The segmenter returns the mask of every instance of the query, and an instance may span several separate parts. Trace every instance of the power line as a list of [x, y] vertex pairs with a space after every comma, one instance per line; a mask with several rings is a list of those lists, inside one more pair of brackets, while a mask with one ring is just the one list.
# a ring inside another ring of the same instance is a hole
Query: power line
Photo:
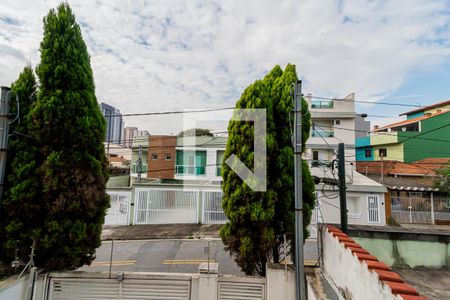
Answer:
[[363, 103], [371, 104], [384, 105], [394, 106], [411, 107], [415, 107], [419, 108], [426, 107], [419, 104], [407, 104], [401, 103], [381, 102], [366, 101], [358, 100], [354, 100], [342, 98], [321, 97], [319, 96], [307, 95], [306, 98], [320, 99], [327, 100], [333, 100], [346, 102]]
[[174, 111], [150, 112], [138, 113], [113, 114], [105, 116], [104, 115], [105, 118], [118, 117], [128, 117], [139, 116], [160, 115], [180, 114], [193, 113], [199, 113], [217, 111], [221, 111], [238, 109], [240, 108], [232, 107], [224, 107], [222, 108], [201, 109], [192, 110]]

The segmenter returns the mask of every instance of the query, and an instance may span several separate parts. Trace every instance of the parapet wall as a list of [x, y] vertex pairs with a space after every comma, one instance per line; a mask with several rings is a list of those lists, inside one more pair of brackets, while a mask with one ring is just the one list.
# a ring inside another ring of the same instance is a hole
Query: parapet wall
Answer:
[[392, 271], [390, 267], [380, 261], [357, 243], [347, 235], [337, 228], [332, 226], [323, 226], [321, 229], [322, 236], [323, 256], [322, 260], [323, 268], [327, 276], [335, 285], [344, 299], [391, 300], [422, 300], [427, 298], [420, 296], [416, 289], [412, 286], [408, 284], [396, 273]]

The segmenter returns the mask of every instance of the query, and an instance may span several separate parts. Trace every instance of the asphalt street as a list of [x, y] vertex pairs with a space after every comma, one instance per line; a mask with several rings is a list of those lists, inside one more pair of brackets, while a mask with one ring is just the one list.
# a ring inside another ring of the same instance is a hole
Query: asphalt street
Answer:
[[[200, 239], [173, 239], [169, 240], [128, 240], [114, 241], [112, 259], [112, 271], [155, 272], [197, 273], [199, 264], [204, 262], [208, 262], [208, 240]], [[219, 264], [219, 274], [243, 275], [239, 268], [230, 256], [224, 249], [223, 242], [219, 239], [213, 239], [209, 241], [209, 256], [210, 262]], [[103, 241], [101, 246], [97, 249], [96, 256], [96, 260], [89, 266], [84, 266], [79, 270], [88, 271], [108, 271], [110, 266], [112, 241]], [[317, 259], [317, 249], [316, 240], [307, 240], [305, 244], [305, 263], [308, 264], [314, 263]]]

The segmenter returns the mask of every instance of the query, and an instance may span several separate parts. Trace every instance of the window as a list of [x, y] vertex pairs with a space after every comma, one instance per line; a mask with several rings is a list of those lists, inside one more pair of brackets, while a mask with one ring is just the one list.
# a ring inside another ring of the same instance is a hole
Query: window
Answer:
[[371, 149], [366, 149], [365, 152], [365, 157], [368, 158], [372, 157], [372, 153]]
[[387, 149], [385, 148], [380, 148], [379, 151], [379, 156], [382, 157], [386, 157], [387, 155]]
[[170, 161], [172, 158], [171, 159], [171, 154], [165, 154], [165, 156], [164, 157], [166, 161]]
[[155, 153], [153, 153], [152, 156], [152, 160], [157, 160], [158, 159], [158, 155]]
[[340, 125], [340, 120], [335, 120], [335, 125]]

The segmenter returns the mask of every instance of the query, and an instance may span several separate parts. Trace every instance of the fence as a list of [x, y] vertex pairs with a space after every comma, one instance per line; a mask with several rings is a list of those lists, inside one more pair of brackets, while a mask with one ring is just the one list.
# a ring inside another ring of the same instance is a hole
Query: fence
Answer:
[[[233, 299], [273, 300], [277, 297], [267, 298], [267, 286], [271, 283], [274, 295], [286, 294], [285, 289], [290, 286], [289, 294], [294, 294], [293, 284], [294, 280], [293, 271], [289, 270], [290, 274], [283, 276], [283, 269], [280, 274], [271, 277], [274, 281], [263, 278], [235, 276], [219, 276], [215, 274], [146, 273], [116, 272], [110, 275], [100, 272], [58, 272], [39, 276], [35, 284], [33, 300], [105, 299], [150, 299], [185, 300], [204, 300], [208, 299], [229, 300]], [[268, 269], [268, 275], [277, 270]], [[274, 280], [281, 277], [285, 277], [280, 281]], [[294, 297], [287, 297], [283, 299], [290, 300]]]
[[[125, 192], [112, 190], [108, 191], [111, 203], [110, 207], [105, 218], [105, 225], [127, 225], [131, 223], [136, 224], [165, 224], [188, 223], [219, 224], [224, 224], [227, 220], [222, 207], [222, 200], [223, 194], [219, 189], [207, 190], [196, 188], [164, 187], [138, 187], [134, 189], [134, 198], [131, 191]], [[134, 210], [133, 212], [130, 205], [134, 205]]]
[[391, 215], [398, 223], [425, 223], [434, 224], [436, 220], [450, 221], [450, 197], [436, 196], [428, 198], [424, 197], [405, 197], [391, 196]]
[[108, 191], [110, 198], [110, 207], [107, 211], [105, 218], [105, 225], [128, 225], [130, 221], [130, 212], [131, 196], [131, 192]]

